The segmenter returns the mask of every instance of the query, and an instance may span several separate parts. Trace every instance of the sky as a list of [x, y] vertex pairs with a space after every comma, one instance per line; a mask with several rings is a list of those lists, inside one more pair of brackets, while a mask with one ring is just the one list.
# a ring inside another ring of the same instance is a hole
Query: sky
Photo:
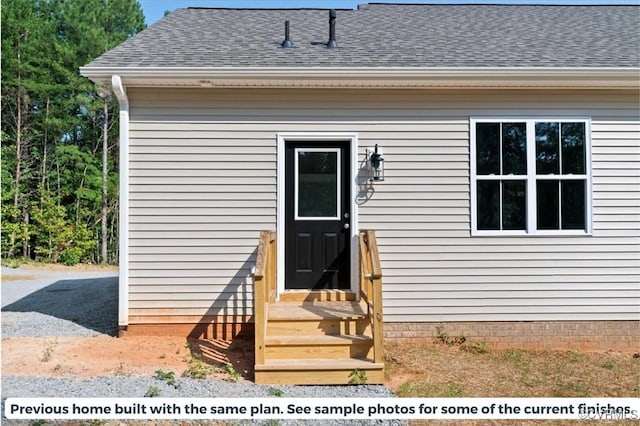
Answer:
[[177, 8], [196, 7], [264, 8], [289, 8], [356, 9], [358, 4], [370, 3], [406, 3], [439, 4], [461, 3], [466, 4], [478, 3], [501, 4], [638, 4], [638, 0], [397, 0], [391, 1], [375, 0], [247, 0], [138, 0], [142, 7], [146, 20], [147, 25], [151, 25], [163, 17], [166, 10], [172, 11]]

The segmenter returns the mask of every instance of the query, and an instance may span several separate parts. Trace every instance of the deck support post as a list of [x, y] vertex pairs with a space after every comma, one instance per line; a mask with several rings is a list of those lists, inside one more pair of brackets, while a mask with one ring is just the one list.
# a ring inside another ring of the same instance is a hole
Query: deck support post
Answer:
[[265, 358], [265, 348], [266, 330], [269, 307], [269, 303], [274, 301], [275, 286], [276, 252], [275, 232], [269, 231], [261, 231], [256, 262], [256, 267], [254, 275], [254, 322], [255, 344], [255, 364], [264, 364]]

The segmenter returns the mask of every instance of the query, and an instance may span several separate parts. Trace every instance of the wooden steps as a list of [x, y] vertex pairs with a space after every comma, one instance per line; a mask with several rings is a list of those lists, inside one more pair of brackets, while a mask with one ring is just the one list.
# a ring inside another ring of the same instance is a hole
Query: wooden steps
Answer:
[[376, 384], [384, 382], [382, 294], [382, 278], [375, 232], [370, 230], [359, 232], [360, 269], [359, 278], [359, 289], [357, 293], [341, 290], [301, 291], [285, 291], [276, 298], [276, 234], [272, 231], [260, 231], [254, 278], [255, 382], [262, 384]]
[[287, 359], [293, 356], [299, 359], [321, 358], [330, 359], [355, 358], [365, 358], [373, 356], [373, 341], [370, 337], [363, 335], [318, 335], [314, 336], [268, 336], [265, 341], [266, 351], [266, 359], [270, 360], [274, 359]]
[[351, 381], [356, 370], [363, 372], [367, 379], [366, 384], [379, 384], [384, 382], [383, 364], [377, 364], [367, 359], [308, 359], [302, 360], [281, 359], [267, 361], [259, 369], [256, 364], [256, 383], [273, 384], [299, 384], [316, 385], [347, 384]]
[[280, 295], [280, 301], [285, 302], [303, 302], [326, 301], [354, 301], [357, 299], [355, 293], [345, 290], [319, 290], [315, 291], [299, 290], [290, 290]]
[[328, 319], [357, 319], [366, 317], [366, 306], [354, 301], [322, 301], [318, 302], [278, 302], [271, 305], [269, 310], [268, 321], [274, 321], [305, 320]]
[[267, 318], [264, 343], [264, 363], [255, 365], [255, 383], [284, 384], [349, 384], [356, 370], [360, 372], [360, 377], [366, 377], [366, 383], [380, 383], [384, 382], [383, 363], [374, 363], [374, 344], [366, 305], [350, 300], [351, 296], [342, 295], [340, 300], [317, 297], [303, 297], [301, 301], [283, 301], [270, 304]]

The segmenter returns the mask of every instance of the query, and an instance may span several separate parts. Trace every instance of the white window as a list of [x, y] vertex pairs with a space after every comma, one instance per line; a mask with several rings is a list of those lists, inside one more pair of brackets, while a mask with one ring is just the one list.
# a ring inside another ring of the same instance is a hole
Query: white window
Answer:
[[472, 235], [538, 235], [561, 234], [583, 235], [591, 233], [591, 196], [590, 121], [586, 119], [471, 119], [471, 197]]

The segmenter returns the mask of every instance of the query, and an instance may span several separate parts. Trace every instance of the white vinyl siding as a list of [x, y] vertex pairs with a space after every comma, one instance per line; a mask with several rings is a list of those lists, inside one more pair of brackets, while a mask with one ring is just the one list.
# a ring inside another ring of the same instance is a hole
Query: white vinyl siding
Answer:
[[[385, 322], [414, 321], [637, 319], [640, 311], [640, 117], [634, 92], [497, 91], [345, 90], [243, 90], [130, 88], [131, 116], [130, 177], [130, 323], [186, 321], [212, 315], [231, 321], [251, 318], [253, 282], [250, 275], [260, 230], [276, 228], [276, 134], [283, 132], [329, 132], [358, 133], [361, 163], [366, 149], [378, 144], [384, 150], [386, 180], [358, 193], [360, 228], [377, 230], [383, 275]], [[593, 236], [471, 237], [470, 202], [470, 117], [591, 117]]]

